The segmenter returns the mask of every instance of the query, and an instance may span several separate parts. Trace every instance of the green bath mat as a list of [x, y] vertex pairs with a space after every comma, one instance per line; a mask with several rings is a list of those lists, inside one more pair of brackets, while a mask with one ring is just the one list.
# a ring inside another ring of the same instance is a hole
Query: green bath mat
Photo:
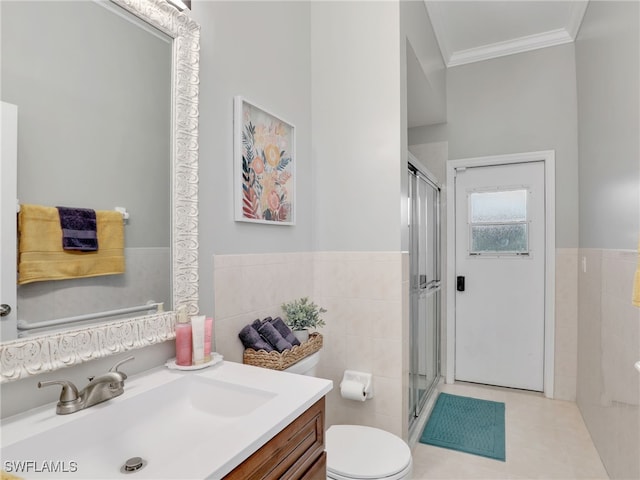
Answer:
[[505, 461], [505, 403], [477, 399], [473, 398], [441, 393], [438, 397], [434, 407], [420, 439], [421, 443], [447, 448], [499, 460]]

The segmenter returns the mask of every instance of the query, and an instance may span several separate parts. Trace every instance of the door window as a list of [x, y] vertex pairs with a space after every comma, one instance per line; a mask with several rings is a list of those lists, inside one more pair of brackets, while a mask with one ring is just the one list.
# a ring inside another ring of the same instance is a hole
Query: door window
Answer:
[[529, 255], [529, 241], [527, 206], [528, 191], [525, 187], [521, 189], [482, 191], [469, 192], [469, 255], [494, 255], [498, 254]]

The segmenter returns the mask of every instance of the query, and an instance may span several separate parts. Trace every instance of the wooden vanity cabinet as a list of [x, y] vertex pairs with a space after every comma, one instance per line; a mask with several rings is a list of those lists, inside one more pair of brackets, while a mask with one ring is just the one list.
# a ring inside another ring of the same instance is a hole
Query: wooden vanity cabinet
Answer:
[[278, 479], [297, 480], [326, 480], [326, 457], [324, 435], [324, 425], [325, 401], [323, 397], [242, 463], [226, 476], [224, 480], [274, 480]]

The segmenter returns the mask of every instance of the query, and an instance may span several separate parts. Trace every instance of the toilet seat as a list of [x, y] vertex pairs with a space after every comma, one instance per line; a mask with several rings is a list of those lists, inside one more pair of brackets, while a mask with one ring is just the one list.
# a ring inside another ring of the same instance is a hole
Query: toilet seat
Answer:
[[398, 437], [381, 429], [366, 426], [346, 425], [333, 425], [326, 431], [327, 477], [336, 480], [358, 480], [373, 479], [396, 480], [408, 478], [412, 469], [411, 451], [406, 443]]

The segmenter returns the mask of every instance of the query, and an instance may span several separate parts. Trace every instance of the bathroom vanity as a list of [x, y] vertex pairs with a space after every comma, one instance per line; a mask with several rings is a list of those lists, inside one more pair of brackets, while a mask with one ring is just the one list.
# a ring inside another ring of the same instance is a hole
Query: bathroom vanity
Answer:
[[[324, 397], [333, 388], [330, 380], [287, 373], [225, 361], [218, 365], [198, 371], [178, 371], [160, 367], [126, 379], [123, 395], [72, 414], [57, 416], [55, 402], [2, 420], [1, 468], [11, 474], [27, 479], [36, 478], [135, 479], [250, 479], [257, 478], [325, 479], [324, 429]], [[143, 464], [136, 472], [123, 473], [127, 460], [138, 457]]]
[[225, 480], [291, 479], [318, 480], [326, 480], [326, 457], [324, 437], [324, 420], [325, 406], [323, 397], [273, 438], [225, 477]]

